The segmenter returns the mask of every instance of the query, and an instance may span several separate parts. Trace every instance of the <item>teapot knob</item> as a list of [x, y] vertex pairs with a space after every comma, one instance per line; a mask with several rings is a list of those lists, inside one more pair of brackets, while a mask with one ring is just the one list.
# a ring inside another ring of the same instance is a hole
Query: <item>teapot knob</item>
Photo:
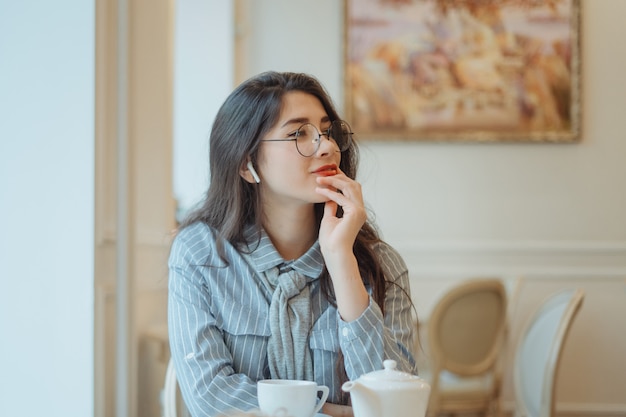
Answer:
[[394, 371], [396, 370], [397, 362], [394, 360], [388, 359], [383, 361], [383, 365], [385, 370], [390, 370]]

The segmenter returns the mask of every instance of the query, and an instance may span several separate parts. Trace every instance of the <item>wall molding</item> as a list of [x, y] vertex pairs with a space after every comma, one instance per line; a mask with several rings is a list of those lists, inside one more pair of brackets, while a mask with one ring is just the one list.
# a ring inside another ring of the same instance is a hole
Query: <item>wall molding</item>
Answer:
[[[623, 303], [626, 285], [626, 242], [622, 241], [445, 241], [431, 242], [404, 240], [390, 243], [400, 252], [408, 266], [413, 296], [420, 320], [427, 322], [430, 312], [439, 298], [455, 283], [464, 279], [483, 277], [501, 278], [510, 291], [516, 291], [518, 277], [532, 285], [526, 286], [525, 299], [527, 303], [518, 305], [521, 309], [515, 313], [524, 315], [530, 312], [534, 302], [543, 297], [543, 291], [574, 285], [587, 289], [589, 296], [577, 322], [578, 330], [571, 332], [570, 351], [580, 355], [582, 344], [587, 342], [584, 336], [593, 330], [595, 340], [603, 340], [599, 343], [617, 343], [623, 347], [624, 339], [615, 335], [610, 329], [620, 327], [623, 322]], [[572, 381], [562, 381], [561, 392], [565, 401], [557, 401], [556, 417], [626, 417], [626, 405], [623, 398], [613, 395], [606, 404], [597, 401], [606, 397], [599, 397], [596, 392], [591, 392], [583, 398], [572, 394], [568, 388]], [[507, 416], [513, 413], [511, 371], [506, 370], [502, 408]], [[583, 361], [589, 370], [589, 358], [585, 357], [565, 357], [561, 367], [570, 369], [569, 374], [584, 377], [570, 371]], [[624, 366], [615, 364], [616, 358], [599, 358], [602, 362], [600, 369], [618, 366], [620, 373]], [[608, 314], [614, 321], [604, 329], [594, 330], [595, 324], [604, 319]], [[592, 384], [605, 383], [602, 374], [597, 372], [589, 376]], [[623, 377], [616, 377], [617, 383], [623, 383]]]
[[434, 242], [402, 240], [389, 241], [401, 254], [408, 266], [412, 276], [416, 278], [435, 277], [455, 277], [471, 275], [492, 275], [512, 278], [522, 276], [529, 277], [533, 275], [556, 277], [560, 276], [575, 277], [626, 277], [626, 241], [532, 241], [528, 240], [512, 241], [438, 241]]
[[553, 241], [541, 240], [466, 240], [434, 241], [412, 240], [396, 240], [392, 242], [396, 248], [400, 247], [427, 252], [435, 252], [439, 251], [452, 252], [457, 251], [470, 252], [546, 252], [561, 252], [565, 251], [570, 252], [599, 252], [603, 253], [610, 252], [616, 252], [626, 256], [626, 241], [590, 241], [568, 240]]

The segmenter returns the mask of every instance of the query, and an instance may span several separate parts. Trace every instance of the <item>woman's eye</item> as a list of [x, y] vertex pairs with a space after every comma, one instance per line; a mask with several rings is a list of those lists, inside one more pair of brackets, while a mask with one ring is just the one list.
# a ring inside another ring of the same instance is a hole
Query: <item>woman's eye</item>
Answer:
[[299, 133], [299, 131], [297, 130], [295, 131], [294, 131], [288, 134], [287, 135], [288, 138], [294, 138], [298, 137]]

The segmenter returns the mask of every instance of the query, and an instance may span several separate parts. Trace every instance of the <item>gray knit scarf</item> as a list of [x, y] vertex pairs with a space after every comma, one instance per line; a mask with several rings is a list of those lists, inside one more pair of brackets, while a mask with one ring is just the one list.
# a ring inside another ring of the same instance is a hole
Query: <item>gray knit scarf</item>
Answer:
[[315, 278], [308, 278], [294, 269], [275, 267], [265, 272], [266, 286], [268, 283], [273, 293], [269, 310], [269, 319], [271, 334], [269, 338], [267, 350], [269, 367], [272, 379], [314, 380], [313, 365], [308, 342], [312, 319], [310, 297], [310, 283]]

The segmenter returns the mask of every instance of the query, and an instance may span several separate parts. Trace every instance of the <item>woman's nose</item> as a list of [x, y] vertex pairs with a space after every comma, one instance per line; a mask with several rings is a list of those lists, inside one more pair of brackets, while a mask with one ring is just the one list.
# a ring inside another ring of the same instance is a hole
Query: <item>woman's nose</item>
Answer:
[[324, 156], [340, 151], [334, 141], [330, 139], [330, 137], [326, 134], [321, 134], [320, 136], [319, 147], [315, 155]]

